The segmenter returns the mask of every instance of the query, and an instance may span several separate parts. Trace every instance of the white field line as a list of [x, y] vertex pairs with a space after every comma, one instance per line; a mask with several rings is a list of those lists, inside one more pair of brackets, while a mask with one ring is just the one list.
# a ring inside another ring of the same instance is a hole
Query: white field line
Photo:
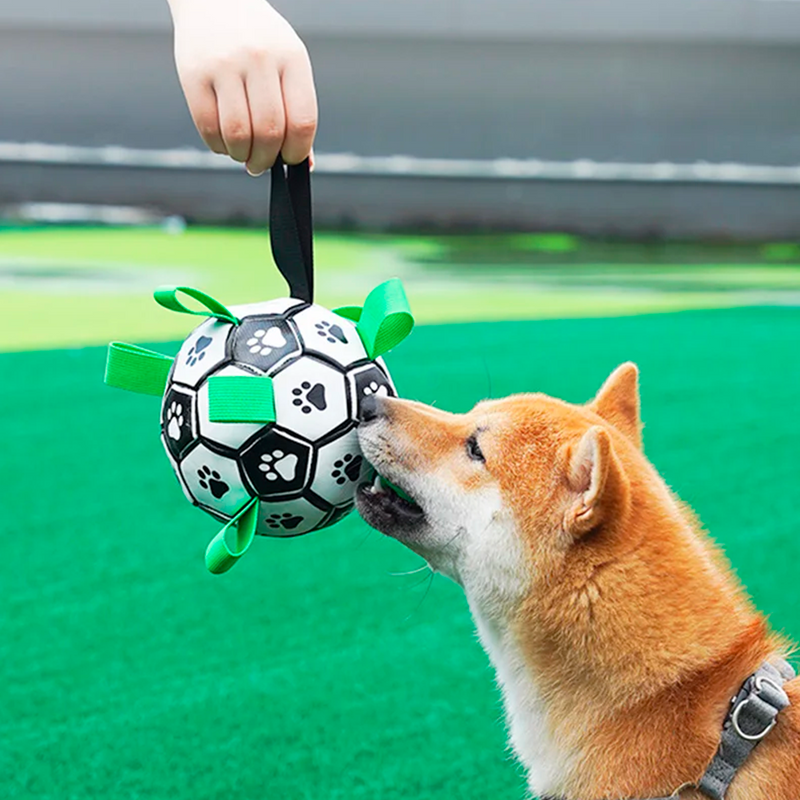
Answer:
[[[318, 153], [316, 157], [316, 172], [323, 175], [463, 179], [655, 183], [736, 184], [800, 186], [800, 166], [775, 166], [737, 163], [664, 163], [599, 162], [587, 159], [564, 161], [501, 158], [492, 160], [428, 158], [398, 155], [392, 156], [361, 156], [353, 154]], [[26, 142], [0, 142], [0, 163], [87, 167], [115, 167], [165, 170], [242, 171], [243, 167], [226, 157], [198, 149], [141, 149], [118, 146], [93, 147]]]

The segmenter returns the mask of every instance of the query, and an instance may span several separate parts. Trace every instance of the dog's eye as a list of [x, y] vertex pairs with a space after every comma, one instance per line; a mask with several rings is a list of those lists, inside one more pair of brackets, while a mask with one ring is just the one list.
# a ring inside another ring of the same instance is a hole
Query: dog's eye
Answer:
[[478, 443], [476, 436], [473, 435], [468, 438], [466, 442], [466, 451], [470, 459], [484, 463], [485, 463], [485, 458]]

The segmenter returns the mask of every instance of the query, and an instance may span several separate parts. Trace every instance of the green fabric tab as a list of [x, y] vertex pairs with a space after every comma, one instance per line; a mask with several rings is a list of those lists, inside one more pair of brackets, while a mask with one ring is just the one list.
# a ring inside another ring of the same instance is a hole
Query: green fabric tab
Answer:
[[347, 306], [334, 309], [334, 313], [344, 318], [357, 323], [361, 317], [362, 309], [360, 306]]
[[[211, 316], [228, 321], [236, 325], [239, 321], [227, 308], [209, 295], [197, 289], [183, 286], [179, 287], [163, 286], [155, 289], [154, 298], [159, 304], [167, 309], [181, 313], [204, 316]], [[177, 297], [178, 292], [187, 295], [202, 305], [207, 310], [192, 310], [186, 307]]]
[[400, 280], [395, 278], [381, 284], [371, 291], [365, 301], [363, 309], [357, 324], [357, 330], [370, 358], [374, 359], [385, 354], [408, 336], [415, 324], [404, 289]]
[[111, 342], [108, 349], [104, 381], [109, 386], [148, 395], [163, 396], [173, 358], [133, 345], [117, 342]]
[[231, 569], [236, 563], [248, 550], [254, 538], [258, 516], [258, 500], [254, 497], [217, 535], [210, 543], [206, 551], [205, 558], [206, 567], [213, 574], [221, 574]]
[[276, 418], [274, 399], [273, 382], [269, 376], [213, 376], [208, 379], [209, 403], [209, 418], [211, 422], [232, 423], [263, 423], [274, 422]]

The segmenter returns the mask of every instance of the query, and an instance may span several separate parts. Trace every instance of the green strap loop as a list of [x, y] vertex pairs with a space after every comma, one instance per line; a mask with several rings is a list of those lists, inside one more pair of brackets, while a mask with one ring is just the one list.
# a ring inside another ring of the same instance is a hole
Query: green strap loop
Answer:
[[276, 418], [273, 381], [269, 376], [213, 376], [208, 379], [209, 415], [210, 422], [233, 423], [265, 423], [274, 422]]
[[104, 378], [106, 385], [152, 396], [162, 396], [166, 387], [168, 377], [173, 361], [171, 357], [133, 345], [117, 342], [113, 342], [109, 344]]
[[253, 498], [236, 516], [232, 518], [210, 543], [206, 551], [205, 558], [206, 567], [213, 574], [217, 575], [227, 573], [248, 550], [254, 538], [258, 517], [258, 498]]
[[408, 336], [414, 325], [414, 319], [401, 281], [395, 277], [374, 288], [366, 299], [362, 310], [353, 306], [336, 309], [335, 313], [356, 322], [357, 331], [371, 361], [388, 352]]
[[[155, 289], [154, 296], [156, 302], [167, 309], [181, 313], [204, 316], [211, 316], [228, 321], [235, 325], [239, 323], [238, 319], [223, 305], [209, 295], [195, 288], [182, 286], [177, 287], [167, 286], [162, 286]], [[187, 295], [202, 305], [208, 310], [192, 310], [186, 307], [177, 297], [178, 292]]]

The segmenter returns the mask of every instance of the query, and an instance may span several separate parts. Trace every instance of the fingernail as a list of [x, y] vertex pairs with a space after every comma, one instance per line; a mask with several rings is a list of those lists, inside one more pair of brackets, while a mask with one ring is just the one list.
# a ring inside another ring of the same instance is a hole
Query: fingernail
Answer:
[[264, 172], [263, 170], [258, 172], [251, 171], [250, 166], [245, 166], [246, 170], [248, 174], [252, 177], [257, 177], [261, 176]]

